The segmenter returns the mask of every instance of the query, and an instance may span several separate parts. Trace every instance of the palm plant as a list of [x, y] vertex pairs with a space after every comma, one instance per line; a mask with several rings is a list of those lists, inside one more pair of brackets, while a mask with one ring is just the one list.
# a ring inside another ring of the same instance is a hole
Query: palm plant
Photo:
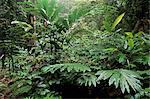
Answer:
[[37, 11], [42, 17], [51, 22], [57, 22], [59, 20], [61, 12], [63, 11], [63, 6], [56, 1], [58, 0], [37, 0], [37, 2], [36, 6], [35, 6]]

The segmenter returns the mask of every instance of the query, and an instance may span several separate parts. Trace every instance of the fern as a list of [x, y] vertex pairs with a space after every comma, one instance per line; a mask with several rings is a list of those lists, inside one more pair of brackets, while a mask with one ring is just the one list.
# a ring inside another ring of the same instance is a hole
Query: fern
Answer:
[[96, 74], [98, 77], [97, 81], [102, 80], [110, 79], [109, 80], [109, 85], [110, 85], [114, 84], [116, 87], [116, 88], [120, 87], [122, 92], [124, 93], [126, 89], [129, 94], [130, 92], [130, 87], [135, 91], [139, 91], [143, 88], [141, 88], [141, 83], [139, 79], [143, 78], [136, 72], [128, 70], [120, 69], [116, 69], [114, 70], [106, 70], [98, 71]]
[[73, 63], [67, 63], [65, 64], [59, 64], [44, 66], [42, 69], [43, 73], [45, 73], [49, 72], [53, 73], [58, 70], [60, 70], [62, 72], [66, 70], [67, 70], [67, 72], [75, 71], [76, 72], [80, 72], [91, 71], [89, 67], [81, 64]]

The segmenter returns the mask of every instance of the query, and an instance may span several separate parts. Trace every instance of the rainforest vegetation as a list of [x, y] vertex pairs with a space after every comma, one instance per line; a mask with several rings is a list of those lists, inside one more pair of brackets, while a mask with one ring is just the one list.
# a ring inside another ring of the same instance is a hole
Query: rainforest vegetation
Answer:
[[150, 0], [0, 0], [0, 99], [79, 99], [77, 98], [84, 99], [150, 99]]

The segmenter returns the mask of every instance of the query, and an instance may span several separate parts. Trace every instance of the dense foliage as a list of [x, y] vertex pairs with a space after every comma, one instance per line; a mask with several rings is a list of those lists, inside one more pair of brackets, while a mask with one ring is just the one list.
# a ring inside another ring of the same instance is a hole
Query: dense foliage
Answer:
[[[74, 1], [69, 1], [70, 5], [66, 7], [67, 3], [63, 0], [32, 0], [19, 2], [6, 0], [2, 0], [0, 3], [1, 17], [0, 29], [2, 30], [0, 36], [0, 59], [2, 63], [0, 67], [2, 67], [0, 74], [0, 98], [17, 98], [34, 99], [81, 98], [125, 98], [138, 99], [142, 98], [146, 99], [150, 98], [149, 78], [150, 58], [149, 52], [150, 44], [149, 26], [150, 22], [147, 10], [142, 10], [144, 4], [148, 3], [148, 0], [144, 0], [142, 6], [135, 7], [139, 4], [141, 4], [141, 0], [133, 0], [130, 2], [127, 0], [86, 0], [76, 2]], [[142, 13], [140, 18], [137, 14], [139, 12]], [[134, 7], [128, 7], [132, 5]]]

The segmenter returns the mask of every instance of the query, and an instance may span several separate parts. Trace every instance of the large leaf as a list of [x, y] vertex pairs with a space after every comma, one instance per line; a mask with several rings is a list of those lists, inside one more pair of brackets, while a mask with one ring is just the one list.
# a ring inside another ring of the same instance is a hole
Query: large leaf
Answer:
[[125, 14], [124, 12], [123, 14], [119, 15], [116, 19], [112, 25], [111, 30], [112, 32], [115, 28], [120, 22]]
[[25, 31], [29, 31], [30, 30], [34, 28], [29, 24], [25, 23], [27, 22], [16, 21], [12, 21], [11, 24], [17, 24], [22, 27]]
[[102, 70], [97, 72], [96, 75], [98, 75], [98, 77], [97, 81], [102, 80], [110, 79], [109, 80], [109, 85], [115, 84], [114, 85], [117, 87], [115, 88], [120, 87], [122, 92], [124, 93], [126, 89], [129, 94], [130, 92], [131, 88], [135, 91], [139, 91], [143, 88], [141, 88], [141, 83], [139, 79], [141, 79], [141, 76], [136, 72], [129, 70], [120, 69], [117, 69], [113, 70]]
[[80, 72], [91, 71], [89, 67], [81, 64], [73, 63], [65, 63], [67, 64], [62, 64], [48, 65], [43, 67], [42, 69], [43, 73], [45, 73], [49, 72], [53, 73], [58, 70], [60, 70], [62, 72], [67, 70], [67, 72], [75, 71], [76, 72]]
[[64, 10], [63, 9], [62, 5], [57, 3], [57, 0], [38, 0], [36, 5], [37, 13], [38, 11], [40, 15], [41, 13], [41, 16], [49, 21], [54, 22], [55, 21], [56, 22], [60, 17], [59, 18], [60, 13]]

